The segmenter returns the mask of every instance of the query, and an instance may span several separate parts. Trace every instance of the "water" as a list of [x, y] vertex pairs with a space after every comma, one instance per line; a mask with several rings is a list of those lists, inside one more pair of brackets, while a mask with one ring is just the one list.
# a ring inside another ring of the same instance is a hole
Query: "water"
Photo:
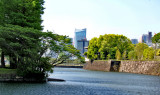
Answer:
[[123, 73], [109, 72], [91, 71], [75, 68], [54, 68], [54, 73], [50, 75], [50, 77], [55, 78], [63, 79], [67, 81], [65, 82], [58, 82], [38, 83], [30, 83], [32, 84], [24, 83], [0, 83], [0, 95], [160, 95], [160, 77], [158, 76], [143, 75], [137, 74]]

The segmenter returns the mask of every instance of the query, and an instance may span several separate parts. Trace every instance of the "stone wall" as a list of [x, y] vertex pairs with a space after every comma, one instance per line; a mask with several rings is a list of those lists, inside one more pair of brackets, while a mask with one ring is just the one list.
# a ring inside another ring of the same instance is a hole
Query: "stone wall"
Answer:
[[[141, 74], [156, 75], [160, 75], [160, 61], [121, 61], [119, 69], [119, 72], [123, 72], [134, 73]], [[93, 61], [92, 65], [91, 62], [85, 62], [87, 63], [86, 66], [85, 64], [83, 68], [88, 70], [92, 70], [105, 71], [110, 71], [112, 66], [111, 65], [112, 61]]]
[[110, 63], [112, 62], [108, 61], [98, 61], [96, 60], [91, 63], [90, 61], [87, 61], [83, 68], [84, 69], [91, 70], [104, 71], [110, 71], [110, 66], [111, 64]]
[[121, 63], [120, 67], [119, 72], [125, 72], [132, 73], [143, 74], [156, 75], [160, 75], [160, 61], [121, 61]]

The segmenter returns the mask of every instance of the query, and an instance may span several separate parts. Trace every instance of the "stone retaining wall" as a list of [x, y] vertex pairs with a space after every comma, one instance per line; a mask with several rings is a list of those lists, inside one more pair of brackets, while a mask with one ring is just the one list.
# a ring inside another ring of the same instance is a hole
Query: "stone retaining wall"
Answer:
[[[160, 75], [160, 61], [121, 61], [119, 69], [119, 72], [125, 72], [132, 73], [143, 74], [156, 75]], [[83, 68], [88, 70], [92, 70], [105, 71], [110, 71], [111, 69], [110, 70], [111, 66], [111, 61], [93, 61], [92, 65], [90, 62], [85, 62], [87, 63], [86, 66], [85, 64]]]
[[110, 63], [112, 62], [108, 61], [98, 61], [96, 60], [92, 62], [92, 63], [88, 61], [86, 63], [83, 67], [83, 69], [91, 70], [104, 71], [110, 71], [110, 66], [111, 64]]
[[143, 74], [156, 75], [160, 75], [160, 61], [121, 61], [121, 63], [120, 67], [119, 72], [123, 72], [134, 73]]

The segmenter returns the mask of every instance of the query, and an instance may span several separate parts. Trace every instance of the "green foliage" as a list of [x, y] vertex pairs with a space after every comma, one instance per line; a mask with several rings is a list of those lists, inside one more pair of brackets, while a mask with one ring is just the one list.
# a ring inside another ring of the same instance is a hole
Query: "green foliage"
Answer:
[[84, 64], [85, 63], [85, 59], [86, 58], [82, 57], [79, 59], [75, 59], [73, 63], [80, 64]]
[[[98, 38], [95, 37], [91, 39], [89, 43], [87, 54], [87, 57], [90, 59], [97, 59], [98, 57]], [[86, 53], [85, 54], [86, 56]]]
[[[69, 44], [68, 38], [65, 36], [61, 36], [56, 34], [52, 34], [52, 32], [42, 32], [38, 30], [36, 30], [32, 28], [26, 28], [18, 26], [12, 25], [7, 25], [3, 26], [0, 26], [0, 48], [5, 51], [5, 55], [8, 55], [10, 58], [10, 62], [12, 62], [15, 64], [16, 64], [18, 75], [25, 77], [32, 76], [35, 74], [39, 75], [40, 77], [44, 76], [43, 77], [47, 76], [47, 73], [45, 72], [52, 72], [52, 68], [53, 64], [58, 64], [63, 63], [69, 58], [73, 56], [77, 56], [77, 58], [82, 59], [80, 55], [80, 52], [73, 47], [73, 46]], [[50, 63], [50, 57], [54, 56], [52, 55], [58, 56], [54, 62]], [[51, 51], [44, 57], [44, 54], [49, 50]]]
[[[47, 67], [40, 67], [39, 64], [42, 64], [40, 60], [41, 60], [41, 58], [39, 54], [40, 48], [39, 48], [41, 45], [40, 41], [42, 40], [38, 39], [42, 36], [42, 32], [39, 31], [31, 28], [24, 28], [19, 26], [11, 25], [6, 25], [3, 27], [4, 26], [0, 26], [0, 47], [5, 53], [6, 56], [7, 54], [10, 58], [10, 64], [12, 69], [12, 66], [14, 63], [14, 68], [18, 67], [17, 70], [21, 72], [17, 74], [23, 75], [20, 73], [26, 74], [22, 72], [36, 71], [35, 70], [40, 72], [43, 73], [45, 72], [41, 70], [40, 69], [46, 70], [44, 69]], [[46, 63], [42, 63], [44, 64], [46, 64]], [[39, 67], [39, 70], [36, 69], [38, 69]], [[13, 64], [11, 64], [12, 62]]]
[[128, 53], [128, 52], [132, 50], [134, 46], [133, 45], [130, 40], [131, 39], [129, 39], [126, 37], [122, 35], [108, 34], [104, 34], [106, 35], [102, 35], [98, 38], [95, 38], [91, 39], [91, 40], [88, 47], [87, 56], [90, 59], [104, 59], [102, 60], [107, 59], [115, 59], [116, 55], [117, 48], [119, 50], [121, 54], [122, 54], [125, 50], [127, 55]]
[[110, 58], [111, 60], [111, 55], [109, 53], [107, 56], [108, 61]]
[[125, 50], [122, 55], [122, 59], [125, 60], [126, 60], [127, 54], [127, 52]]
[[3, 10], [2, 15], [4, 20], [3, 21], [4, 24], [9, 24], [18, 25], [24, 27], [30, 27], [35, 29], [42, 30], [41, 22], [42, 22], [41, 16], [44, 12], [43, 13], [44, 7], [43, 8], [44, 0], [1, 0], [2, 4], [3, 4], [0, 8], [0, 10], [2, 6]]
[[160, 43], [160, 33], [156, 33], [158, 34], [154, 35], [154, 37], [152, 37], [152, 43]]
[[84, 55], [87, 56], [87, 52], [84, 52]]
[[147, 49], [148, 47], [148, 45], [144, 43], [138, 43], [134, 49], [135, 52], [138, 59], [138, 60], [142, 60], [143, 58], [143, 53], [144, 49]]
[[152, 37], [152, 43], [154, 43], [155, 47], [155, 49], [159, 48], [157, 47], [159, 43], [159, 47], [160, 45], [160, 33], [158, 33], [153, 36], [155, 37]]
[[4, 15], [4, 8], [2, 0], [0, 0], [0, 25], [3, 25]]
[[0, 74], [16, 74], [16, 69], [10, 69], [4, 68], [0, 68]]
[[119, 60], [121, 59], [121, 54], [119, 50], [117, 50], [116, 53], [116, 59]]
[[[51, 32], [41, 32], [42, 28], [41, 23], [42, 21], [41, 16], [44, 12], [43, 13], [44, 7], [43, 8], [44, 0], [0, 0], [0, 46], [3, 57], [2, 55], [1, 59], [5, 58], [4, 57], [4, 55], [9, 56], [10, 64], [10, 68], [16, 68], [18, 73], [18, 75], [28, 78], [29, 77], [38, 78], [42, 79], [47, 76], [47, 72], [52, 72], [52, 66], [56, 64], [64, 63], [65, 61], [71, 57], [75, 56], [81, 60], [82, 62], [83, 60], [84, 59], [80, 56], [80, 52], [73, 47], [73, 46], [69, 44], [71, 43], [67, 36], [63, 36], [55, 34]], [[50, 63], [50, 58], [55, 56], [55, 60]]]
[[156, 56], [160, 56], [160, 49], [158, 49], [156, 53]]
[[146, 48], [145, 50], [144, 48], [143, 55], [143, 59], [146, 59], [144, 60], [149, 59], [154, 59], [154, 49], [152, 48]]
[[133, 50], [128, 53], [128, 58], [129, 60], [133, 60], [137, 59], [136, 56], [136, 52]]

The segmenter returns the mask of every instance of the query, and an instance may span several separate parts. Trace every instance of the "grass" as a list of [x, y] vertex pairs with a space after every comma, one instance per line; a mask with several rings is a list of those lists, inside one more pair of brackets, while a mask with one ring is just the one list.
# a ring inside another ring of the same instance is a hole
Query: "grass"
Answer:
[[16, 74], [16, 69], [10, 69], [4, 68], [0, 68], [0, 74]]

